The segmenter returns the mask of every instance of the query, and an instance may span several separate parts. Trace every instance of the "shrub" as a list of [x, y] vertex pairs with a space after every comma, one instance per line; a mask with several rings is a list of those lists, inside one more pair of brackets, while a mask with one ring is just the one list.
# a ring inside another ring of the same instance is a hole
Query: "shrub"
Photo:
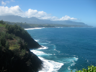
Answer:
[[7, 40], [6, 42], [5, 47], [7, 50], [9, 48], [9, 44]]
[[1, 40], [0, 38], [2, 46], [5, 46], [6, 41], [4, 36], [1, 36]]
[[[88, 66], [88, 69], [83, 68], [82, 70], [78, 70], [75, 72], [96, 72], [96, 66], [95, 66], [91, 65], [93, 66]], [[72, 71], [71, 70], [71, 72], [72, 72]]]

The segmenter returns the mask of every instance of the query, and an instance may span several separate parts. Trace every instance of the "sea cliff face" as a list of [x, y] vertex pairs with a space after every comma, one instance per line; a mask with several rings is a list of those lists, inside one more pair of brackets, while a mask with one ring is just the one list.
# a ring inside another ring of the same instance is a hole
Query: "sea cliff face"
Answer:
[[26, 31], [22, 28], [20, 26], [14, 25], [6, 25], [7, 33], [14, 34], [14, 35], [19, 37], [23, 39], [28, 45], [28, 47], [32, 48], [36, 48], [41, 47], [31, 36], [26, 32], [28, 31]]
[[42, 62], [34, 53], [30, 52], [29, 47], [33, 49], [33, 48], [37, 48], [41, 46], [36, 42], [34, 40], [27, 32], [28, 31], [26, 31], [20, 27], [16, 25], [8, 25], [1, 21], [0, 22], [0, 72], [35, 72], [39, 71], [42, 67]]

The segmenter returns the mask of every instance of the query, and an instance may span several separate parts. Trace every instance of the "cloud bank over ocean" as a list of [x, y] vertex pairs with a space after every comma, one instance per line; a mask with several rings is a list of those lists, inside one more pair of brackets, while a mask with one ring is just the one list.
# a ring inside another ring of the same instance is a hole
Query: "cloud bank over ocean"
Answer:
[[55, 16], [53, 16], [50, 14], [45, 13], [47, 12], [41, 11], [30, 9], [26, 10], [28, 11], [24, 11], [17, 5], [15, 6], [10, 6], [12, 7], [4, 6], [0, 6], [0, 16], [5, 15], [15, 15], [23, 17], [32, 18], [30, 17], [35, 17], [41, 19], [47, 19], [55, 21], [59, 21], [68, 20], [78, 20], [76, 18], [68, 16], [69, 15], [62, 16], [64, 17], [59, 18]]

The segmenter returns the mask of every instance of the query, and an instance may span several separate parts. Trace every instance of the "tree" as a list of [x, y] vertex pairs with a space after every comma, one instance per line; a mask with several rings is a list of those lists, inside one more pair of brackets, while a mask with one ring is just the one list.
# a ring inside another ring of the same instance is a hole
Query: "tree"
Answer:
[[1, 42], [2, 46], [5, 46], [6, 40], [5, 41], [5, 36], [3, 36], [5, 35], [1, 36]]
[[6, 41], [5, 48], [8, 49], [9, 47], [9, 43], [10, 42]]
[[2, 19], [0, 22], [2, 24], [4, 24], [4, 21]]
[[2, 49], [2, 45], [0, 40], [0, 51]]

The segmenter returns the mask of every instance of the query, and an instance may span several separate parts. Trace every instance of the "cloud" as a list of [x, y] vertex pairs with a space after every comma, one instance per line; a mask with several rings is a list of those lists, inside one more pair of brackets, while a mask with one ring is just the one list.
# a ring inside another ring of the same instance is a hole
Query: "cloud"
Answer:
[[66, 15], [63, 17], [59, 19], [61, 20], [75, 20], [77, 19]]
[[5, 5], [11, 2], [15, 2], [13, 1], [15, 0], [5, 1], [2, 0], [1, 3], [3, 5]]
[[2, 5], [6, 5], [6, 2], [2, 1], [1, 3]]
[[68, 16], [69, 15], [62, 16], [64, 17], [59, 18], [55, 16], [53, 16], [49, 14], [47, 14], [47, 13], [43, 11], [39, 11], [31, 9], [29, 9], [26, 11], [25, 12], [21, 10], [21, 8], [17, 5], [18, 6], [13, 6], [9, 7], [5, 6], [0, 6], [0, 16], [5, 15], [15, 15], [23, 17], [32, 18], [30, 17], [35, 17], [41, 19], [47, 19], [55, 21], [68, 20], [76, 20], [76, 18]]
[[0, 16], [3, 15], [14, 15], [23, 16], [22, 13], [23, 15], [23, 10], [22, 12], [19, 6], [11, 6], [10, 8], [6, 6], [7, 7], [3, 6], [0, 6]]

